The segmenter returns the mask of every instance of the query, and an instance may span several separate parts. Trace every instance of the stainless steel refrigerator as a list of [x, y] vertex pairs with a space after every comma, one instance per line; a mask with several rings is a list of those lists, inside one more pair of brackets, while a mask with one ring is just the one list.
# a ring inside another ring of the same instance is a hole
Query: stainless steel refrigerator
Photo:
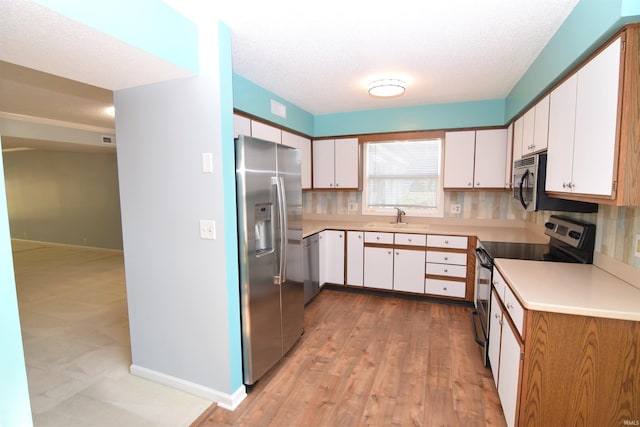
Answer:
[[281, 359], [303, 333], [304, 325], [302, 227], [301, 160], [299, 150], [255, 138], [241, 136], [235, 140], [240, 286], [244, 384], [252, 385]]

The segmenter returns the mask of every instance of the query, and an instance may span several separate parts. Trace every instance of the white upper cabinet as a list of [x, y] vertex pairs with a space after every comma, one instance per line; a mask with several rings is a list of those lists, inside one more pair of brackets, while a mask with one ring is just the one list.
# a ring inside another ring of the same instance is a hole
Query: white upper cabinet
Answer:
[[493, 129], [489, 130], [446, 132], [445, 136], [444, 163], [444, 188], [507, 188], [509, 181], [505, 181], [507, 161], [511, 161], [507, 155], [509, 148], [507, 142], [507, 129]]
[[523, 157], [546, 150], [548, 141], [549, 111], [549, 95], [547, 95], [531, 108], [514, 123], [513, 148], [513, 160], [517, 160]]
[[282, 133], [281, 129], [275, 127], [261, 122], [251, 120], [251, 136], [261, 139], [278, 143], [282, 143]]
[[[573, 192], [585, 194], [608, 195], [612, 194], [612, 182], [614, 178], [614, 159], [616, 140], [620, 66], [620, 58], [621, 40], [618, 39], [608, 47], [578, 72], [578, 84], [574, 149], [574, 161], [572, 187]], [[637, 69], [628, 71], [638, 73]]]
[[313, 157], [313, 188], [322, 189], [357, 189], [359, 186], [359, 146], [357, 138], [343, 138], [339, 139], [315, 140], [312, 145]]
[[241, 135], [251, 136], [251, 121], [249, 118], [235, 114], [234, 113], [233, 119], [234, 117], [234, 139]]
[[548, 152], [545, 191], [567, 191], [567, 184], [572, 180], [574, 136], [575, 132], [575, 121], [577, 86], [577, 74], [574, 74], [554, 90], [550, 96], [550, 109]]
[[531, 152], [538, 152], [547, 149], [548, 141], [549, 108], [549, 95], [548, 95], [538, 102], [534, 108], [535, 112], [534, 134], [533, 143], [531, 148]]
[[295, 148], [300, 149], [301, 161], [302, 189], [312, 189], [311, 174], [311, 140], [291, 133], [283, 130], [282, 133], [282, 144]]
[[444, 178], [443, 180], [444, 188], [473, 188], [474, 174], [474, 163], [475, 143], [476, 131], [460, 131], [458, 132], [446, 132], [445, 136], [444, 153]]
[[514, 123], [513, 136], [513, 161], [518, 160], [522, 158], [523, 135], [524, 121], [524, 116], [519, 117]]
[[511, 163], [507, 156], [508, 146], [507, 129], [493, 129], [489, 130], [480, 130], [476, 131], [475, 151], [474, 188], [503, 188], [508, 187], [510, 181], [505, 181], [505, 177], [507, 166], [507, 162]]
[[547, 165], [546, 191], [602, 196], [610, 196], [614, 192], [613, 188], [617, 135], [621, 40], [618, 38], [604, 50], [551, 93], [549, 131], [549, 141]]
[[522, 144], [521, 151], [523, 156], [531, 153], [534, 151], [532, 148], [534, 144], [535, 117], [535, 110], [536, 109], [532, 108], [526, 112], [523, 117], [522, 140]]

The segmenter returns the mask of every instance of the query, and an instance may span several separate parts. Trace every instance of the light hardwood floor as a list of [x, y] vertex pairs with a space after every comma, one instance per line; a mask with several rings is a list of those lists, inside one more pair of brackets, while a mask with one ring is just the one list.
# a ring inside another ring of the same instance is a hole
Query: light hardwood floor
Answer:
[[223, 426], [435, 426], [504, 426], [505, 422], [491, 374], [481, 363], [481, 352], [471, 335], [470, 308], [420, 300], [325, 289], [307, 307], [305, 314], [305, 334], [281, 362], [256, 384], [246, 399], [233, 413], [213, 406], [193, 423], [192, 427]]
[[44, 244], [15, 240], [12, 243], [19, 310], [33, 419], [36, 427], [78, 426], [123, 427], [167, 427], [186, 426], [201, 414], [213, 402], [129, 375], [131, 359], [123, 261], [122, 252]]
[[469, 308], [430, 302], [325, 289], [307, 307], [305, 314], [305, 334], [288, 355], [251, 390], [246, 400], [233, 412], [210, 406], [211, 402], [129, 375], [130, 352], [122, 254], [118, 252], [41, 244], [16, 240], [13, 244], [17, 287], [32, 410], [36, 427], [78, 426], [125, 427], [152, 426], [187, 426], [195, 419], [194, 426], [414, 426], [504, 426], [504, 420], [490, 372], [482, 366], [479, 348], [471, 336]]

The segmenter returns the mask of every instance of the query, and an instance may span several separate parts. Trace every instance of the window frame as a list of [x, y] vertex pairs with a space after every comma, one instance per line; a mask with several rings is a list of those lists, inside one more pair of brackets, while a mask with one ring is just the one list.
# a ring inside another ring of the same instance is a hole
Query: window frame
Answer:
[[423, 132], [410, 132], [370, 135], [360, 139], [362, 158], [362, 199], [361, 214], [372, 216], [395, 216], [397, 211], [393, 208], [367, 208], [368, 193], [367, 164], [367, 153], [366, 144], [370, 143], [403, 142], [440, 139], [440, 160], [438, 181], [437, 198], [439, 202], [437, 208], [428, 208], [422, 209], [397, 206], [404, 211], [407, 216], [422, 217], [444, 217], [444, 173], [443, 169], [444, 165], [444, 131], [425, 131]]

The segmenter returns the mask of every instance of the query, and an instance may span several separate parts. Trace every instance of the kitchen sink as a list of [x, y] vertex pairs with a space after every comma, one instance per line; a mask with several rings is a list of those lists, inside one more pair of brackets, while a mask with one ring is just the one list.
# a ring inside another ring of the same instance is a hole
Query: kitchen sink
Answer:
[[387, 222], [372, 222], [365, 224], [365, 228], [384, 229], [401, 229], [422, 230], [426, 230], [429, 226], [426, 224], [404, 223]]

